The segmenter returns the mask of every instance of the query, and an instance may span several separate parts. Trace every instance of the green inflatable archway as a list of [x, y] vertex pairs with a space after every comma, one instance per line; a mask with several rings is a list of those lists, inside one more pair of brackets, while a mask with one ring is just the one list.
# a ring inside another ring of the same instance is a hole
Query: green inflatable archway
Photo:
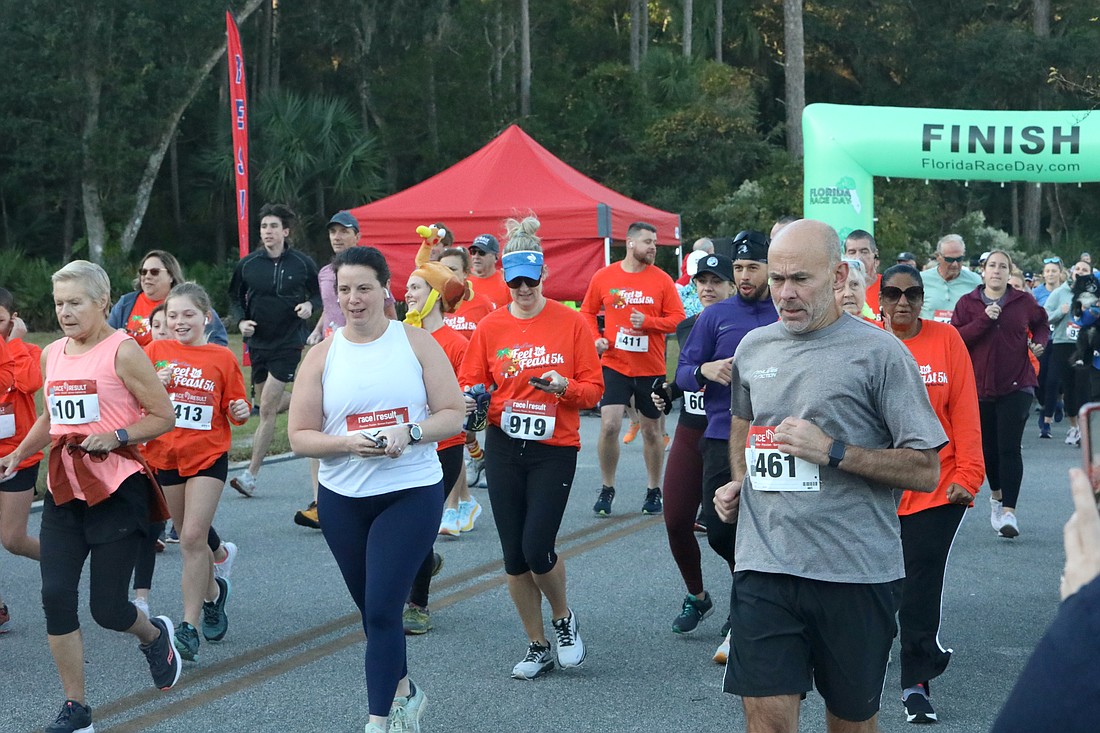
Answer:
[[873, 232], [873, 176], [925, 179], [1072, 183], [1100, 181], [1100, 112], [1074, 111], [988, 111], [811, 104], [805, 108], [802, 121], [804, 138], [804, 216], [832, 223], [843, 239], [854, 228]]

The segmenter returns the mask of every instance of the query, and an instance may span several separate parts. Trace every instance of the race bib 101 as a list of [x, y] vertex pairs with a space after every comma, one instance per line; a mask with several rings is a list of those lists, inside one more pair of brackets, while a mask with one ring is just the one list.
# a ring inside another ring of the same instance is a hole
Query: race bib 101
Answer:
[[63, 380], [49, 383], [46, 390], [51, 419], [54, 424], [71, 425], [92, 423], [100, 420], [100, 409], [96, 380]]
[[642, 331], [626, 328], [620, 328], [616, 335], [615, 344], [615, 348], [624, 351], [642, 353], [648, 352], [649, 348], [649, 337]]
[[208, 431], [212, 429], [212, 422], [214, 411], [214, 395], [202, 392], [177, 391], [169, 394], [175, 415], [175, 426], [178, 428]]
[[525, 400], [509, 400], [504, 403], [501, 419], [501, 430], [513, 439], [541, 441], [549, 440], [553, 435], [556, 422], [556, 404]]
[[752, 426], [747, 437], [745, 455], [752, 489], [763, 491], [820, 491], [819, 467], [817, 465], [780, 451], [773, 440], [774, 426]]

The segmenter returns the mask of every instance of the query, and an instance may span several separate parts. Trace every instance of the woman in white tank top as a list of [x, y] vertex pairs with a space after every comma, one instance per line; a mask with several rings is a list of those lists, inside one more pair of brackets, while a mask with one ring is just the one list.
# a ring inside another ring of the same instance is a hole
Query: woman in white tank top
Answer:
[[441, 473], [434, 442], [459, 433], [466, 406], [447, 356], [429, 333], [387, 319], [383, 309], [390, 271], [382, 254], [372, 247], [353, 247], [339, 254], [333, 262], [339, 304], [348, 324], [311, 350], [304, 359], [292, 398], [288, 427], [291, 446], [296, 454], [320, 459], [318, 510], [322, 530], [353, 599], [362, 613], [367, 638], [365, 666], [370, 718], [365, 733], [384, 733], [388, 727], [418, 731], [425, 695], [407, 679], [402, 612], [418, 567], [434, 541], [442, 513]]

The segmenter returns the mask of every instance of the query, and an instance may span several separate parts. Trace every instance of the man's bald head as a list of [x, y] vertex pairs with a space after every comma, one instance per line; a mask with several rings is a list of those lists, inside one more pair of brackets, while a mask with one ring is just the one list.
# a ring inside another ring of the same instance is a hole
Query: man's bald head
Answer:
[[801, 250], [809, 250], [824, 255], [826, 266], [831, 267], [840, 264], [841, 260], [840, 242], [836, 229], [822, 221], [810, 219], [801, 219], [784, 226], [772, 243], [769, 252], [774, 253], [779, 245], [781, 255], [790, 251], [796, 254]]
[[772, 243], [769, 252], [769, 273], [772, 283], [772, 297], [784, 326], [793, 333], [806, 333], [833, 323], [841, 315], [832, 292], [842, 287], [847, 277], [847, 267], [841, 260], [839, 236], [830, 225], [817, 220], [803, 219], [787, 225]]

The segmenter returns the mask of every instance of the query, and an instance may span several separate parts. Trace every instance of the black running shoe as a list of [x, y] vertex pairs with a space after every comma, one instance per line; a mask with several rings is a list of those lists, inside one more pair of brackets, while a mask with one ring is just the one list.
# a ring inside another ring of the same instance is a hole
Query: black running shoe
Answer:
[[178, 680], [182, 669], [182, 661], [174, 646], [173, 641], [175, 630], [172, 622], [167, 616], [156, 616], [149, 621], [161, 631], [160, 636], [148, 645], [142, 643], [139, 647], [147, 659], [154, 685], [161, 690], [167, 690], [174, 686]]
[[222, 578], [214, 577], [220, 592], [217, 600], [212, 602], [203, 602], [203, 613], [202, 628], [203, 636], [207, 641], [218, 642], [224, 639], [228, 628], [228, 621], [225, 609], [230, 593], [230, 585], [228, 581]]
[[[916, 692], [911, 692], [903, 701], [907, 722], [915, 724], [931, 724], [940, 722], [927, 694]], [[927, 691], [927, 682], [920, 685]]]
[[660, 488], [651, 488], [647, 489], [645, 501], [642, 506], [642, 514], [647, 515], [658, 515], [663, 513], [662, 493]]
[[611, 515], [611, 509], [615, 494], [615, 488], [604, 485], [601, 489], [596, 503], [593, 508], [594, 513], [598, 516], [605, 517]]
[[681, 614], [672, 623], [672, 632], [679, 634], [689, 634], [695, 631], [701, 621], [713, 614], [714, 606], [709, 596], [701, 600], [690, 594], [684, 598]]
[[189, 622], [183, 622], [176, 628], [174, 636], [174, 645], [181, 658], [187, 661], [196, 661], [198, 655], [200, 643], [198, 632]]
[[91, 733], [95, 730], [92, 723], [91, 708], [73, 700], [66, 700], [61, 709], [55, 721], [44, 728], [45, 733]]

